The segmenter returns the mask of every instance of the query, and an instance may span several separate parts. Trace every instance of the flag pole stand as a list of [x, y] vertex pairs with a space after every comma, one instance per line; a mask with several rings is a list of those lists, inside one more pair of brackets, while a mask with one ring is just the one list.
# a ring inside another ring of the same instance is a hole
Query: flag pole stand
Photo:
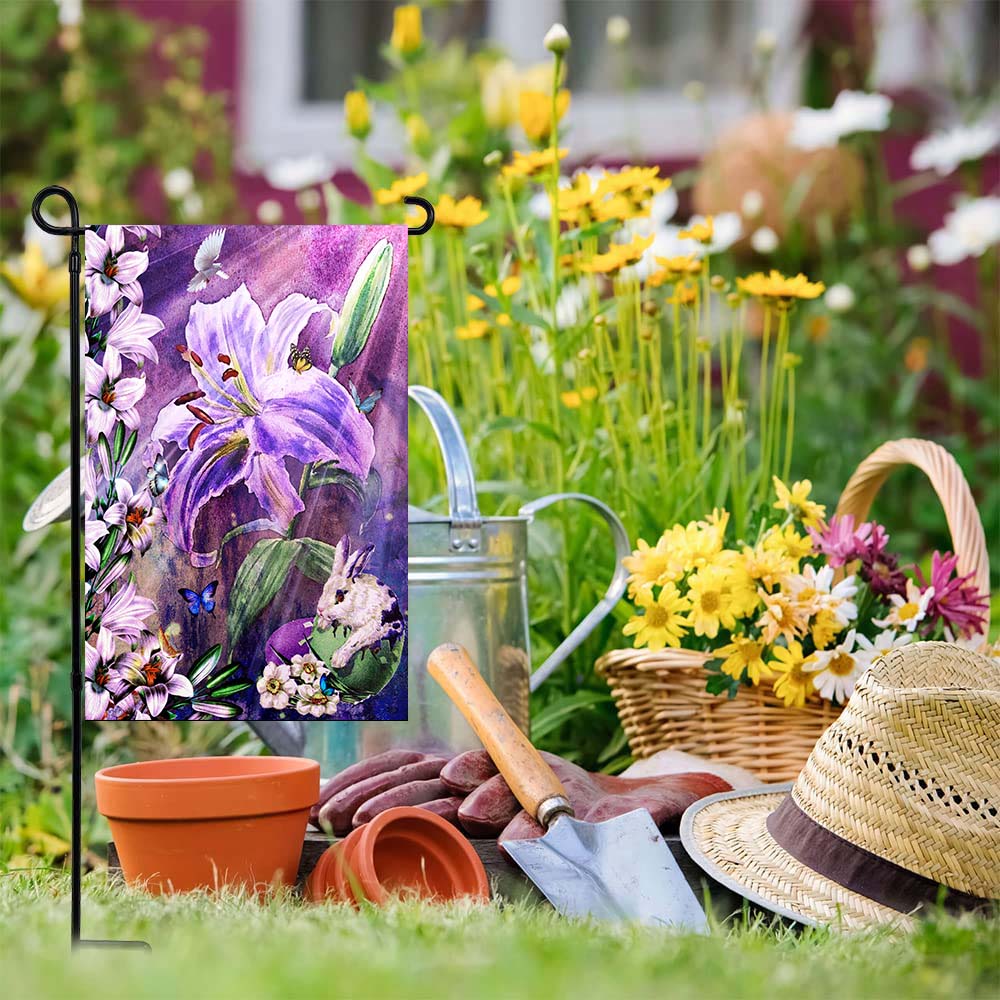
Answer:
[[[70, 409], [71, 443], [70, 476], [71, 570], [71, 662], [70, 679], [72, 700], [71, 721], [72, 760], [71, 771], [71, 909], [70, 918], [71, 948], [120, 948], [151, 951], [151, 946], [145, 941], [86, 939], [81, 937], [82, 821], [82, 763], [84, 700], [82, 592], [81, 536], [83, 515], [81, 498], [82, 432], [81, 405], [80, 314], [79, 291], [82, 262], [80, 238], [88, 230], [79, 222], [79, 206], [73, 194], [66, 187], [50, 185], [40, 190], [33, 199], [31, 213], [36, 226], [50, 235], [71, 237], [71, 247], [68, 262], [70, 289]], [[42, 204], [51, 196], [62, 198], [69, 210], [70, 226], [57, 226], [49, 223], [42, 214]], [[432, 204], [424, 198], [412, 196], [403, 199], [405, 203], [422, 207], [426, 216], [424, 222], [408, 229], [409, 235], [419, 236], [429, 231], [434, 223], [435, 214]]]
[[[82, 810], [82, 741], [83, 717], [82, 598], [81, 534], [82, 528], [81, 479], [82, 448], [79, 287], [82, 264], [80, 238], [87, 230], [80, 226], [78, 204], [72, 193], [64, 187], [52, 184], [39, 191], [33, 200], [31, 214], [35, 223], [47, 234], [71, 237], [68, 267], [70, 286], [70, 415], [71, 437], [70, 484], [72, 634], [70, 679], [72, 700], [71, 839], [71, 947], [121, 948], [151, 950], [150, 944], [142, 941], [89, 940], [81, 938]], [[42, 203], [50, 196], [62, 197], [69, 209], [70, 226], [55, 226], [46, 221], [41, 212]]]

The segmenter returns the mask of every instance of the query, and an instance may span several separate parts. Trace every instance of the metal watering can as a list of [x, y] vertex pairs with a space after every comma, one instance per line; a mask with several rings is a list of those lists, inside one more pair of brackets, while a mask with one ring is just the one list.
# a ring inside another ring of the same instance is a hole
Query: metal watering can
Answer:
[[[430, 651], [443, 642], [455, 642], [467, 647], [487, 683], [523, 732], [529, 731], [529, 695], [575, 651], [612, 609], [626, 590], [627, 576], [621, 561], [631, 551], [625, 527], [605, 503], [582, 493], [554, 493], [523, 505], [514, 517], [483, 517], [479, 510], [471, 461], [458, 421], [442, 396], [425, 386], [410, 386], [409, 393], [430, 421], [443, 455], [450, 513], [441, 516], [409, 506], [408, 721], [350, 723], [256, 723], [253, 727], [280, 752], [303, 752], [319, 761], [326, 775], [365, 757], [393, 748], [457, 752], [481, 745], [469, 725], [425, 668]], [[530, 662], [527, 564], [529, 525], [539, 512], [562, 501], [575, 501], [592, 507], [608, 524], [615, 550], [615, 571], [603, 597], [533, 674]]]

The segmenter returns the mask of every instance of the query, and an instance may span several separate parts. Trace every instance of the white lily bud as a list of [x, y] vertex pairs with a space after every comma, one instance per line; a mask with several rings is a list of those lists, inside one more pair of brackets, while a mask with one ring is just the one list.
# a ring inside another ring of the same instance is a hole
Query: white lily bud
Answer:
[[560, 23], [554, 23], [544, 37], [543, 43], [545, 48], [549, 51], [560, 55], [568, 51], [571, 45], [571, 40], [568, 32], [564, 25]]
[[931, 264], [931, 256], [929, 248], [923, 244], [918, 244], [908, 248], [906, 255], [907, 263], [912, 270], [916, 272], [922, 272], [927, 270]]
[[760, 191], [755, 189], [750, 189], [745, 192], [741, 201], [741, 210], [742, 214], [746, 219], [751, 220], [759, 218], [763, 211], [764, 207], [764, 198]]
[[771, 227], [763, 226], [754, 231], [751, 237], [751, 245], [755, 252], [764, 255], [768, 255], [774, 252], [777, 248], [779, 244], [779, 239], [775, 231]]
[[629, 21], [626, 17], [620, 15], [616, 15], [608, 18], [606, 25], [606, 36], [609, 43], [616, 46], [622, 46], [629, 40], [631, 33], [631, 25]]
[[854, 306], [856, 299], [855, 292], [847, 285], [840, 282], [829, 287], [824, 297], [824, 302], [831, 312], [842, 313], [849, 310]]

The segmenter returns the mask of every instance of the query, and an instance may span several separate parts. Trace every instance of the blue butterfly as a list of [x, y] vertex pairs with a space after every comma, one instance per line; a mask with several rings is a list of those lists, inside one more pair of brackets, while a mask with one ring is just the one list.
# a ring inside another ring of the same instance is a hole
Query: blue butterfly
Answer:
[[219, 581], [217, 580], [207, 585], [201, 593], [187, 588], [182, 588], [178, 590], [179, 595], [188, 603], [189, 610], [192, 615], [197, 615], [202, 609], [207, 613], [212, 613], [216, 607], [215, 594]]
[[322, 674], [319, 679], [319, 686], [322, 693], [327, 697], [331, 697], [336, 694], [336, 690], [328, 674]]
[[382, 395], [382, 390], [376, 390], [369, 395], [362, 401], [359, 395], [355, 384], [349, 380], [349, 389], [353, 400], [359, 412], [366, 414], [371, 413]]
[[164, 459], [161, 455], [155, 461], [152, 468], [147, 469], [147, 476], [149, 488], [153, 496], [161, 496], [165, 491], [169, 482], [169, 470]]

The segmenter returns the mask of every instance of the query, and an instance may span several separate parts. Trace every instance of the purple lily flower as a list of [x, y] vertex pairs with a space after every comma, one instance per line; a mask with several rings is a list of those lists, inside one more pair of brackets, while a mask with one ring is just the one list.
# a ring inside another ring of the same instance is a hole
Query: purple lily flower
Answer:
[[136, 649], [124, 655], [121, 670], [121, 680], [143, 701], [150, 716], [154, 718], [162, 713], [170, 696], [192, 697], [194, 693], [193, 687], [188, 677], [175, 672], [180, 657], [166, 654], [158, 637], [151, 633], [145, 633]]
[[141, 307], [130, 303], [115, 319], [106, 337], [105, 365], [113, 352], [128, 358], [139, 365], [144, 358], [156, 363], [159, 359], [156, 347], [151, 344], [150, 339], [165, 328], [163, 322], [155, 316], [143, 313]]
[[85, 279], [91, 316], [102, 316], [109, 312], [123, 296], [136, 305], [141, 305], [143, 300], [142, 290], [137, 279], [148, 268], [148, 253], [143, 251], [124, 251], [124, 232], [122, 226], [107, 226], [104, 238], [89, 229], [85, 236]]
[[122, 477], [115, 481], [116, 502], [109, 507], [105, 514], [105, 522], [123, 528], [127, 546], [142, 555], [149, 549], [154, 537], [154, 528], [163, 521], [163, 514], [153, 503], [152, 496], [148, 489], [134, 490], [130, 482]]
[[121, 356], [116, 351], [106, 353], [103, 366], [90, 357], [85, 358], [85, 396], [87, 437], [92, 444], [101, 432], [109, 436], [116, 421], [121, 420], [132, 431], [139, 427], [140, 419], [136, 406], [145, 393], [145, 379], [141, 377], [121, 377]]
[[99, 630], [95, 645], [85, 643], [85, 717], [91, 721], [104, 719], [113, 698], [124, 692], [126, 688], [119, 671], [121, 656], [116, 653], [114, 636], [107, 630], [103, 628]]
[[329, 461], [364, 479], [368, 476], [374, 456], [373, 429], [343, 386], [318, 366], [288, 364], [289, 353], [312, 316], [331, 313], [326, 305], [295, 292], [276, 305], [267, 321], [245, 285], [217, 302], [192, 304], [186, 329], [187, 345], [177, 347], [189, 365], [196, 387], [161, 409], [151, 435], [154, 439], [179, 445], [182, 455], [171, 464], [170, 481], [162, 497], [169, 535], [182, 550], [193, 551], [196, 520], [205, 503], [239, 483], [246, 483], [277, 530], [284, 532], [304, 506], [285, 466], [288, 457], [302, 463]]
[[101, 614], [101, 628], [106, 629], [114, 636], [133, 643], [137, 642], [144, 630], [143, 625], [145, 620], [156, 611], [155, 603], [137, 594], [135, 580], [129, 580], [124, 586], [111, 596]]
[[148, 233], [159, 238], [161, 235], [161, 227], [158, 225], [127, 225], [120, 227], [125, 231], [134, 235], [141, 241], [145, 241]]

